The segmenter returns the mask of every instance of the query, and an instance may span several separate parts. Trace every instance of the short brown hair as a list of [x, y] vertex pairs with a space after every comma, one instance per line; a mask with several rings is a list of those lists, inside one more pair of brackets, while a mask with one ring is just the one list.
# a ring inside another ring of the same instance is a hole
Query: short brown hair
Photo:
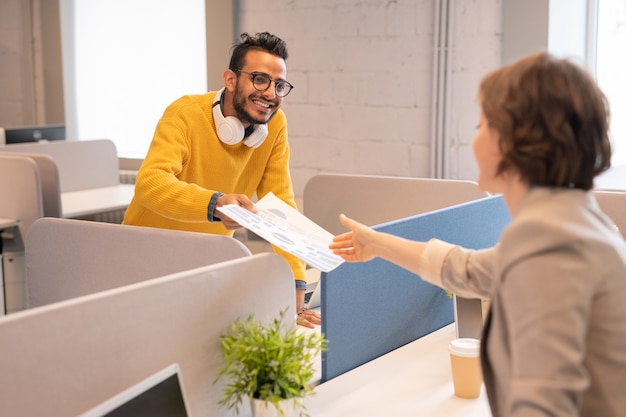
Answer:
[[590, 75], [580, 67], [565, 59], [558, 59], [547, 53], [538, 53], [488, 74], [481, 82], [479, 93], [482, 111], [490, 126], [498, 132], [502, 157], [498, 174], [513, 167], [529, 185], [592, 189], [594, 177], [610, 166], [611, 150], [608, 131], [609, 121], [609, 107], [605, 96]]
[[269, 53], [278, 57], [286, 61], [288, 54], [287, 45], [281, 38], [267, 32], [256, 33], [256, 36], [252, 36], [245, 32], [240, 35], [240, 41], [234, 44], [229, 67], [230, 70], [235, 71], [242, 69], [245, 63], [245, 58], [249, 50], [257, 50]]

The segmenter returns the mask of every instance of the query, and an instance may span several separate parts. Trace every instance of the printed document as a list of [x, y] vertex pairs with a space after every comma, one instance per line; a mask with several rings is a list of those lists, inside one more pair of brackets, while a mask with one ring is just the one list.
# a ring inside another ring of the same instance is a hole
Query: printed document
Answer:
[[325, 272], [332, 270], [345, 261], [327, 248], [334, 236], [329, 232], [319, 226], [295, 209], [276, 197], [273, 193], [269, 193], [256, 203], [257, 213], [253, 213], [235, 204], [226, 205], [216, 209], [234, 220], [242, 226], [250, 230], [271, 243], [301, 259], [311, 266]]

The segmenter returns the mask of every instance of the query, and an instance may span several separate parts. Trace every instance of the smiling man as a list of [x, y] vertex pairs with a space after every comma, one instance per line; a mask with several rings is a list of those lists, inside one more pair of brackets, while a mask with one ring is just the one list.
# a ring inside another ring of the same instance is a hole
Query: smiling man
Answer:
[[[125, 214], [124, 224], [228, 235], [241, 226], [215, 209], [228, 204], [238, 204], [255, 212], [251, 198], [256, 194], [259, 199], [270, 192], [296, 209], [289, 167], [289, 149], [286, 118], [279, 106], [294, 87], [287, 80], [286, 60], [288, 55], [285, 42], [274, 35], [264, 32], [252, 36], [242, 33], [240, 42], [234, 45], [229, 67], [223, 74], [224, 88], [216, 92], [181, 97], [169, 106], [158, 123], [147, 155], [138, 173], [134, 197]], [[304, 262], [274, 246], [275, 251], [286, 259], [294, 272], [298, 323], [310, 327], [321, 322], [319, 315], [303, 309], [306, 283]]]

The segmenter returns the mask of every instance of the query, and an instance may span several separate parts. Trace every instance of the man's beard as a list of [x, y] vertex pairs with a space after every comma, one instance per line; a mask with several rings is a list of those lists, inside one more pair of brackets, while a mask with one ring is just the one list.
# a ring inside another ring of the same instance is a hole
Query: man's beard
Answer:
[[258, 124], [264, 124], [268, 123], [271, 118], [276, 114], [276, 111], [273, 112], [267, 120], [263, 119], [256, 119], [245, 110], [245, 106], [248, 98], [244, 96], [238, 88], [236, 88], [233, 98], [233, 106], [237, 116], [243, 123]]

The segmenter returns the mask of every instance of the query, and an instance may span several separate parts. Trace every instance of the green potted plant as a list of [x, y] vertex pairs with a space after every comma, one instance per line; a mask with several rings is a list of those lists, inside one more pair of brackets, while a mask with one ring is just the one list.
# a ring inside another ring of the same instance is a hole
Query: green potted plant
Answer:
[[303, 398], [314, 390], [309, 383], [314, 375], [313, 358], [326, 348], [326, 340], [322, 335], [312, 332], [298, 332], [295, 326], [286, 328], [283, 321], [286, 311], [282, 311], [267, 327], [250, 315], [246, 320], [238, 320], [232, 324], [230, 334], [222, 335], [221, 341], [224, 363], [218, 372], [218, 379], [226, 378], [227, 384], [224, 390], [224, 396], [218, 403], [230, 410], [234, 408], [237, 414], [244, 399], [248, 398], [256, 417], [260, 414], [259, 409], [264, 409], [274, 414], [263, 414], [286, 416], [286, 412], [292, 412], [300, 416], [307, 416]]

